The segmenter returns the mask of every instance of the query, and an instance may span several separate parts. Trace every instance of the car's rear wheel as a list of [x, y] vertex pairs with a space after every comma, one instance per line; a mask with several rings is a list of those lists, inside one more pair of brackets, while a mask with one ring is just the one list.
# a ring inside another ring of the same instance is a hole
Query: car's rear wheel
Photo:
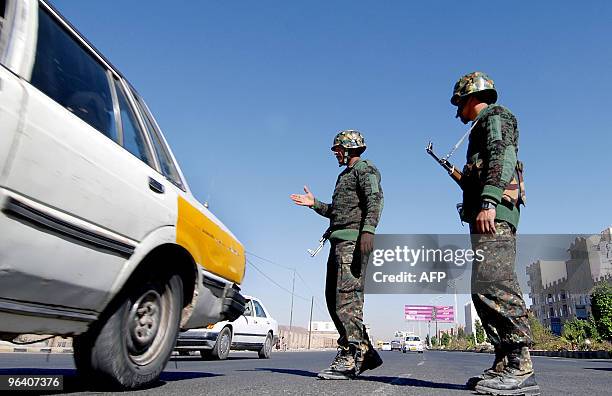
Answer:
[[157, 273], [128, 285], [125, 292], [117, 299], [107, 315], [103, 315], [98, 326], [94, 325], [86, 334], [76, 338], [74, 348], [75, 363], [79, 372], [83, 374], [90, 374], [102, 383], [129, 389], [139, 388], [156, 381], [164, 368], [172, 352], [177, 337], [183, 298], [182, 280], [179, 275]]
[[228, 357], [231, 345], [232, 338], [232, 334], [230, 328], [224, 327], [218, 335], [216, 343], [211, 352], [212, 357], [219, 360], [224, 360]]
[[269, 359], [271, 355], [272, 347], [272, 335], [273, 334], [269, 333], [268, 334], [261, 349], [258, 352], [259, 358], [265, 359]]

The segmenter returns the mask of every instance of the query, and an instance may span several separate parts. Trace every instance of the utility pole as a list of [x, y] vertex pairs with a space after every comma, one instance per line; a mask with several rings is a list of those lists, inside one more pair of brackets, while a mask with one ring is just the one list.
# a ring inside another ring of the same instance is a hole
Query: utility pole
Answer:
[[311, 301], [310, 315], [309, 324], [309, 331], [308, 346], [309, 351], [311, 347], [311, 343], [312, 319], [312, 314], [313, 310], [314, 296], [312, 296]]
[[292, 335], [292, 327], [293, 307], [294, 296], [295, 276], [295, 268], [293, 271], [293, 279], [292, 284], [291, 299], [290, 318], [290, 322], [288, 338], [288, 349], [291, 349]]
[[455, 332], [457, 332], [458, 334], [459, 325], [457, 317], [457, 293], [456, 286], [455, 284], [454, 297], [454, 309], [453, 316], [455, 327]]
[[438, 332], [438, 323], [437, 318], [435, 323], [436, 331], [436, 338], [438, 346], [440, 345], [440, 338]]
[[435, 321], [435, 322], [436, 342], [438, 347], [440, 345], [440, 341], [438, 333], [438, 322], [437, 313], [437, 309], [434, 305], [433, 310], [433, 317]]

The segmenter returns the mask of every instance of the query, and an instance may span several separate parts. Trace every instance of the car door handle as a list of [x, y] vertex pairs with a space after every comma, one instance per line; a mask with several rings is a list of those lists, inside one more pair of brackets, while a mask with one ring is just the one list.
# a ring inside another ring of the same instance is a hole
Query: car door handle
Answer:
[[162, 184], [151, 177], [149, 177], [149, 186], [151, 190], [162, 195], [165, 191], [163, 184]]

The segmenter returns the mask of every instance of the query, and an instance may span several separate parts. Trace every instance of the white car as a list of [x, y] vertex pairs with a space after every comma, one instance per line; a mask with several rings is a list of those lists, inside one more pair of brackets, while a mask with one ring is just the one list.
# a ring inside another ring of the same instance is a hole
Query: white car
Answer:
[[[144, 386], [156, 380], [173, 352], [178, 331], [240, 316], [244, 309], [244, 300], [239, 292], [246, 265], [243, 246], [223, 223], [194, 198], [176, 161], [147, 105], [125, 77], [88, 41], [51, 6], [42, 0], [1, 0], [0, 5], [0, 339], [10, 341], [22, 333], [72, 336], [76, 369], [89, 379], [130, 389]], [[160, 72], [159, 78], [173, 78]]]
[[396, 339], [390, 341], [390, 347], [392, 351], [395, 350], [400, 351], [402, 348], [402, 344], [401, 340], [394, 340]]
[[384, 351], [391, 351], [391, 343], [389, 342], [383, 342], [382, 345], [381, 350]]
[[404, 345], [402, 349], [403, 353], [410, 352], [414, 352], [423, 353], [424, 349], [423, 343], [419, 336], [406, 336], [405, 338]]
[[227, 358], [230, 350], [246, 350], [257, 351], [260, 358], [270, 358], [272, 347], [278, 339], [278, 323], [271, 316], [259, 299], [245, 295], [245, 310], [243, 314], [233, 321], [222, 321], [204, 328], [188, 330], [180, 333], [175, 348], [181, 355], [186, 355], [193, 350], [198, 350], [203, 358], [211, 357], [222, 360]]

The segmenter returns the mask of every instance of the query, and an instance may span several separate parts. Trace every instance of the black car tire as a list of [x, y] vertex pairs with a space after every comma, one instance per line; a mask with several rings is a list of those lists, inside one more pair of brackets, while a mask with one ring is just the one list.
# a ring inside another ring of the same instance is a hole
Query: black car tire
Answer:
[[232, 339], [232, 333], [230, 327], [224, 327], [218, 335], [216, 343], [211, 352], [212, 357], [219, 360], [225, 360], [228, 356], [230, 351]]
[[272, 333], [268, 333], [262, 347], [258, 352], [259, 358], [265, 359], [269, 359], [271, 357], [272, 347]]
[[106, 313], [102, 315], [98, 323], [94, 323], [87, 333], [75, 339], [74, 350], [74, 359], [78, 372], [101, 384], [115, 388], [130, 389], [142, 388], [156, 381], [166, 365], [169, 359], [176, 342], [183, 302], [183, 287], [180, 275], [153, 273], [148, 277], [133, 281], [125, 287], [126, 292], [119, 295]]

